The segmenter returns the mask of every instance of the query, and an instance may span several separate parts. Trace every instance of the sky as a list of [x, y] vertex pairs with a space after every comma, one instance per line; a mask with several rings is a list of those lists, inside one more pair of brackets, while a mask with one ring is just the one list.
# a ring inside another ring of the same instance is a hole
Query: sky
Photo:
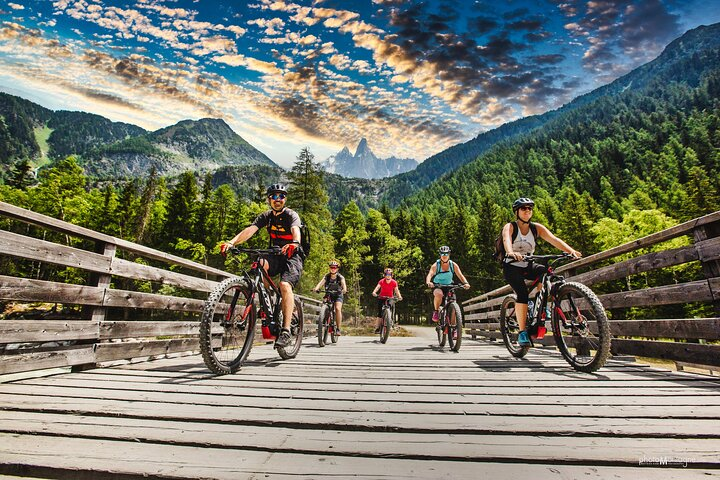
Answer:
[[423, 159], [507, 122], [558, 107], [656, 57], [668, 43], [693, 27], [720, 22], [720, 0], [493, 0], [427, 0], [422, 2], [397, 0], [252, 0], [248, 2], [193, 0], [0, 0], [0, 91], [18, 95], [52, 109], [81, 110], [154, 130], [188, 119], [222, 118], [242, 137], [283, 167], [290, 167], [305, 146], [321, 161], [347, 145], [352, 151], [363, 136], [377, 156]]

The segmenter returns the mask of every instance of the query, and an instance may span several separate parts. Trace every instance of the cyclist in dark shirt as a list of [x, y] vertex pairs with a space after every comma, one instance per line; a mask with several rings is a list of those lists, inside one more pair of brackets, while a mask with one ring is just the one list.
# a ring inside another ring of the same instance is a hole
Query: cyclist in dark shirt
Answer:
[[317, 292], [324, 286], [334, 304], [336, 322], [337, 326], [336, 332], [339, 336], [341, 334], [342, 314], [343, 294], [348, 292], [344, 276], [339, 273], [340, 263], [335, 260], [329, 261], [329, 273], [326, 274], [315, 287], [312, 291]]
[[290, 326], [294, 304], [294, 296], [293, 289], [299, 281], [302, 274], [304, 261], [300, 248], [301, 234], [300, 230], [301, 222], [299, 215], [294, 211], [286, 207], [287, 190], [283, 184], [272, 184], [266, 191], [268, 202], [271, 209], [257, 216], [253, 223], [238, 234], [231, 241], [221, 244], [221, 253], [225, 254], [229, 247], [243, 243], [249, 239], [261, 228], [266, 228], [270, 236], [271, 245], [281, 247], [281, 255], [273, 255], [260, 258], [261, 265], [270, 276], [280, 275], [279, 289], [282, 297], [283, 328], [275, 343], [280, 346], [287, 346], [291, 340], [290, 331]]

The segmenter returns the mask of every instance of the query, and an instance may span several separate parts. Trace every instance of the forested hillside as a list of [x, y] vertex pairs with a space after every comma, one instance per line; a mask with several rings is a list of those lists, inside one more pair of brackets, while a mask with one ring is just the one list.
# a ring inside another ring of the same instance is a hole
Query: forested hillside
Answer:
[[[217, 243], [232, 237], [266, 207], [263, 187], [279, 179], [292, 185], [287, 205], [298, 210], [312, 230], [313, 247], [300, 288], [305, 294], [316, 283], [330, 258], [339, 258], [351, 289], [345, 306], [352, 312], [373, 302], [369, 295], [385, 265], [394, 268], [405, 300], [399, 307], [401, 311], [425, 311], [429, 304], [423, 280], [441, 245], [447, 244], [474, 288], [465, 296], [481, 293], [504, 283], [498, 265], [489, 260], [493, 242], [505, 222], [513, 218], [510, 206], [514, 197], [529, 196], [536, 200], [535, 218], [586, 255], [600, 251], [718, 209], [720, 200], [720, 25], [695, 29], [669, 45], [661, 57], [600, 90], [587, 95], [575, 107], [558, 113], [541, 127], [494, 145], [478, 158], [403, 201], [397, 208], [364, 209], [377, 200], [381, 187], [360, 182], [356, 187], [366, 193], [359, 197], [335, 178], [324, 176], [307, 148], [302, 150], [292, 171], [283, 173], [271, 167], [226, 167], [199, 180], [190, 170], [169, 182], [158, 175], [92, 188], [77, 161], [71, 157], [42, 172], [34, 186], [17, 168], [0, 189], [0, 200], [220, 267], [224, 262], [217, 252]], [[697, 268], [682, 266], [668, 272], [624, 278], [623, 286], [630, 289], [654, 284], [654, 275], [670, 275], [675, 282], [698, 277]], [[36, 271], [0, 257], [1, 269], [17, 269], [20, 274], [71, 277], [70, 269]], [[666, 307], [655, 318], [671, 318], [673, 314], [702, 315], [708, 312], [673, 312], [673, 307]], [[264, 232], [251, 241], [258, 246], [267, 242]], [[334, 205], [340, 211], [333, 216], [329, 205]], [[629, 310], [626, 319], [640, 313]], [[6, 222], [2, 228], [19, 228]]]

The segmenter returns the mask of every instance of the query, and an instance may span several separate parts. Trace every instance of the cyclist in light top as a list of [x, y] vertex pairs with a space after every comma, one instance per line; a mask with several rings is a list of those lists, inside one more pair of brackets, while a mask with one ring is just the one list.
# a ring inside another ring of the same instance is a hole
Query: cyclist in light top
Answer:
[[559, 249], [577, 258], [582, 257], [581, 253], [575, 250], [562, 240], [552, 234], [548, 228], [538, 223], [531, 222], [534, 205], [534, 201], [526, 197], [516, 199], [512, 206], [513, 211], [516, 215], [516, 221], [507, 223], [503, 228], [502, 235], [506, 256], [503, 262], [503, 270], [504, 278], [516, 293], [515, 311], [519, 326], [518, 344], [522, 346], [532, 345], [526, 328], [529, 293], [525, 280], [533, 281], [543, 274], [546, 268], [542, 265], [530, 263], [523, 261], [523, 256], [533, 254], [536, 246], [536, 237], [540, 237]]
[[469, 289], [470, 285], [462, 273], [459, 265], [450, 260], [450, 255], [451, 249], [447, 246], [442, 246], [439, 250], [440, 258], [431, 266], [426, 279], [426, 283], [429, 288], [433, 289], [434, 303], [434, 309], [432, 317], [432, 322], [438, 322], [439, 318], [439, 310], [443, 297], [443, 293], [442, 289], [433, 287], [444, 285], [448, 285], [452, 284], [455, 276], [461, 281], [465, 289]]
[[[402, 300], [397, 281], [393, 279], [393, 272], [391, 268], [386, 268], [384, 271], [384, 278], [379, 281], [372, 293], [372, 295], [378, 297], [392, 298], [394, 297], [398, 300]], [[375, 333], [380, 333], [382, 320], [381, 318], [384, 301], [382, 298], [378, 298], [378, 310]]]
[[343, 294], [348, 292], [344, 276], [339, 273], [340, 264], [337, 260], [333, 260], [328, 263], [329, 269], [329, 273], [326, 274], [315, 287], [312, 291], [317, 292], [324, 286], [330, 297], [334, 305], [336, 324], [336, 334], [341, 335], [342, 314]]

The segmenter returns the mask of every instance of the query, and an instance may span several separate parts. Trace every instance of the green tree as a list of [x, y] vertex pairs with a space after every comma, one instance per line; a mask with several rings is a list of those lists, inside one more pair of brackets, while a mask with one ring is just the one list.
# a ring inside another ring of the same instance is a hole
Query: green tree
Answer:
[[165, 242], [168, 247], [173, 248], [179, 239], [197, 240], [193, 238], [188, 239], [188, 233], [196, 232], [195, 227], [197, 219], [197, 209], [198, 191], [196, 179], [192, 172], [185, 172], [180, 175], [179, 182], [171, 192], [168, 201], [167, 220], [165, 228]]

